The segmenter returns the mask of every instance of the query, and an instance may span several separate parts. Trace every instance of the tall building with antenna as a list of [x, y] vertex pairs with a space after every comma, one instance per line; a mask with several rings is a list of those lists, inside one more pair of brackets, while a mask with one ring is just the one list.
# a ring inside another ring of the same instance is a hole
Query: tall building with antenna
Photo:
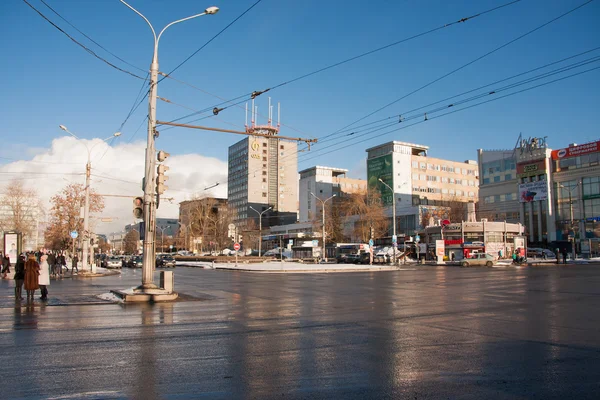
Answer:
[[[248, 105], [246, 105], [246, 116], [245, 129], [249, 136], [229, 147], [228, 156], [228, 202], [230, 211], [233, 215], [233, 220], [239, 227], [248, 229], [254, 226], [258, 229], [259, 223], [259, 213], [265, 212], [262, 217], [263, 228], [275, 225], [295, 222], [297, 218], [298, 202], [297, 143], [277, 138], [280, 130], [280, 105], [277, 103], [277, 124], [273, 125], [273, 107], [269, 97], [267, 123], [263, 125], [258, 123], [259, 114], [258, 107], [252, 102], [250, 113], [250, 124], [248, 124]], [[253, 136], [257, 134], [262, 136]]]

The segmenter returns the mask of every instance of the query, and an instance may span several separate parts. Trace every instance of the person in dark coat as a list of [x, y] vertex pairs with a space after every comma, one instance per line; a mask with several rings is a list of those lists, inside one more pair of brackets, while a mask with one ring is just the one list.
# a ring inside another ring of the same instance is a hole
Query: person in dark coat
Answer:
[[63, 276], [63, 267], [66, 267], [66, 259], [64, 253], [61, 252], [57, 258], [57, 261], [58, 275]]
[[564, 247], [562, 248], [563, 264], [567, 264], [567, 253], [568, 255], [566, 247]]
[[50, 269], [50, 274], [51, 276], [55, 276], [57, 272], [56, 265], [57, 258], [56, 257], [54, 253], [55, 252], [50, 251], [48, 255], [47, 261], [49, 265]]
[[34, 294], [35, 290], [39, 289], [39, 284], [38, 279], [40, 268], [38, 263], [34, 254], [30, 254], [26, 263], [25, 264], [25, 274], [24, 285], [27, 292], [27, 300], [33, 301]]
[[25, 277], [25, 257], [22, 255], [20, 255], [16, 263], [15, 268], [15, 273], [14, 277], [15, 281], [15, 300], [22, 300], [22, 288]]
[[8, 254], [5, 254], [2, 258], [1, 256], [2, 264], [2, 278], [5, 279], [7, 278], [7, 274], [10, 273], [10, 260]]
[[71, 274], [73, 274], [76, 268], [78, 273], [78, 264], [79, 260], [76, 254], [75, 254], [72, 259], [72, 267]]

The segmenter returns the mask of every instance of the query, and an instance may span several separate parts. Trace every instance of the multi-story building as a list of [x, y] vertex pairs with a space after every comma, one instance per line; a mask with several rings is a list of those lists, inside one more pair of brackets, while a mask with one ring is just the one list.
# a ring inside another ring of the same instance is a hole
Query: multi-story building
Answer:
[[[450, 218], [448, 214], [452, 214], [452, 219], [463, 220], [466, 216], [466, 203], [478, 201], [479, 173], [477, 162], [470, 160], [460, 162], [430, 157], [427, 156], [428, 146], [396, 141], [392, 141], [367, 149], [367, 160], [368, 188], [379, 192], [383, 204], [389, 217], [392, 218], [392, 203], [396, 202], [397, 233], [408, 235], [423, 227], [424, 222]], [[393, 189], [393, 194], [379, 179]]]
[[[248, 226], [249, 221], [255, 219], [257, 213], [267, 210], [270, 206], [274, 215], [270, 212], [263, 218], [263, 222], [268, 224], [293, 222], [297, 221], [298, 202], [297, 143], [278, 139], [279, 126], [272, 126], [270, 118], [267, 125], [256, 125], [254, 115], [251, 126], [245, 129], [250, 136], [229, 147], [228, 160], [228, 195], [229, 209], [236, 225], [242, 229]], [[268, 136], [252, 136], [253, 133]]]
[[179, 223], [182, 227], [181, 236], [185, 244], [185, 249], [193, 249], [199, 251], [217, 242], [224, 242], [223, 238], [227, 233], [227, 227], [231, 221], [228, 211], [228, 203], [227, 199], [207, 197], [206, 198], [183, 201], [179, 205]]
[[322, 212], [322, 207], [320, 202], [314, 198], [312, 194], [322, 200], [325, 200], [336, 194], [336, 198], [332, 200], [335, 204], [336, 200], [342, 198], [344, 194], [351, 193], [366, 192], [367, 184], [366, 180], [349, 178], [346, 175], [349, 170], [337, 168], [319, 166], [315, 166], [299, 172], [300, 176], [299, 189], [299, 221], [304, 222], [311, 221], [320, 216]]
[[487, 150], [479, 149], [478, 154], [479, 174], [480, 178], [479, 191], [479, 204], [478, 214], [480, 218], [484, 218], [490, 221], [506, 221], [511, 223], [520, 222], [520, 205], [515, 188], [517, 184], [516, 150]]

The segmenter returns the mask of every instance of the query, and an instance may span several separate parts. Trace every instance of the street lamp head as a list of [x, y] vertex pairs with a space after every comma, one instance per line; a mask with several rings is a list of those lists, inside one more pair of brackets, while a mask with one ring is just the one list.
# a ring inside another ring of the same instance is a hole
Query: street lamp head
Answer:
[[121, 136], [121, 132], [115, 132], [113, 136], [116, 137], [117, 137]]
[[64, 131], [68, 131], [67, 127], [64, 125], [59, 125], [59, 128], [63, 130]]
[[211, 14], [216, 14], [219, 10], [219, 8], [215, 6], [210, 6], [212, 7], [208, 7], [205, 11], [205, 13], [210, 15]]
[[384, 183], [382, 179], [380, 178], [377, 180], [379, 181], [383, 183]]

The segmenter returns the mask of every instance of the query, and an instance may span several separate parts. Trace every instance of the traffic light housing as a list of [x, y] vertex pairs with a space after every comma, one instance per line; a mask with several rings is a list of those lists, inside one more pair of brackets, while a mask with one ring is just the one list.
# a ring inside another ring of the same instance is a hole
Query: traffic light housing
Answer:
[[170, 154], [162, 150], [157, 153], [157, 160], [160, 162], [162, 162], [166, 160], [170, 155]]
[[159, 195], [164, 193], [167, 188], [168, 190], [168, 187], [164, 184], [168, 177], [164, 175], [167, 170], [169, 170], [169, 167], [165, 165], [161, 164], [157, 167], [156, 189], [156, 191]]
[[133, 201], [133, 214], [134, 218], [139, 219], [143, 219], [143, 206], [144, 202], [142, 197], [135, 197]]

